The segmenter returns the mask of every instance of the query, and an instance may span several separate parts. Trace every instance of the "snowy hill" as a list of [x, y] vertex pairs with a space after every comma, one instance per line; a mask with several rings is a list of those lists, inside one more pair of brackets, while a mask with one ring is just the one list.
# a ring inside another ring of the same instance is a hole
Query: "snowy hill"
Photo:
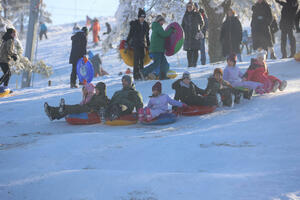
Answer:
[[[232, 108], [219, 108], [212, 114], [195, 117], [181, 117], [177, 123], [166, 126], [152, 126], [134, 125], [126, 127], [111, 127], [102, 125], [76, 126], [69, 125], [63, 120], [50, 122], [43, 110], [43, 104], [46, 100], [51, 105], [57, 105], [62, 96], [68, 104], [78, 103], [81, 98], [81, 89], [69, 89], [71, 66], [68, 62], [71, 45], [70, 39], [73, 25], [69, 25], [52, 27], [49, 33], [49, 40], [44, 40], [39, 43], [38, 58], [53, 66], [52, 87], [47, 87], [48, 80], [36, 75], [33, 88], [15, 90], [15, 96], [0, 99], [0, 199], [9, 200], [29, 199], [34, 200], [48, 199], [79, 200], [120, 199], [124, 200], [139, 199], [180, 200], [184, 199], [193, 200], [203, 199], [208, 200], [233, 200], [300, 199], [300, 125], [300, 63], [291, 59], [268, 61], [269, 70], [271, 74], [289, 82], [286, 91], [254, 97], [251, 101], [246, 100]], [[92, 82], [103, 81], [108, 85], [108, 97], [121, 87], [119, 72], [124, 72], [127, 67], [119, 59], [115, 50], [111, 50], [108, 54], [102, 57], [104, 69], [109, 72], [109, 76], [98, 78]], [[225, 68], [224, 64], [200, 66], [189, 70], [195, 83], [204, 89], [207, 79], [215, 67]], [[185, 52], [181, 51], [178, 55], [168, 58], [172, 69], [182, 74], [187, 65]], [[145, 104], [148, 102], [151, 88], [155, 81], [136, 82], [136, 87], [143, 95]], [[172, 79], [163, 82], [163, 92], [173, 96], [175, 92], [171, 89]], [[244, 57], [245, 62], [237, 64], [244, 70], [248, 67], [250, 57]], [[15, 81], [20, 77], [14, 77], [10, 86], [15, 89]], [[100, 49], [95, 49], [95, 53], [101, 53]]]

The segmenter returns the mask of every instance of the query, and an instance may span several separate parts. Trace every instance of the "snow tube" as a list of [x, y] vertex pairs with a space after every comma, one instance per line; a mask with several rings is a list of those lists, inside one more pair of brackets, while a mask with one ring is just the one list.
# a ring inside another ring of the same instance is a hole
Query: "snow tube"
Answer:
[[71, 114], [66, 116], [65, 119], [69, 124], [76, 125], [85, 125], [92, 124], [101, 123], [101, 121], [100, 116], [95, 112], [91, 112], [93, 113], [89, 113]]
[[165, 51], [166, 56], [171, 56], [177, 53], [181, 48], [183, 44], [184, 40], [182, 27], [176, 22], [173, 22], [167, 26], [166, 31], [170, 29], [172, 27], [177, 31], [173, 33], [170, 36], [165, 39], [165, 45], [166, 53]]
[[122, 116], [121, 117], [117, 119], [112, 121], [108, 120], [107, 119], [105, 123], [106, 125], [115, 126], [125, 126], [135, 124], [137, 123], [138, 119], [137, 113], [135, 113], [131, 114]]
[[[122, 60], [126, 63], [125, 64], [131, 67], [133, 67], [134, 63], [134, 52], [132, 48], [131, 47], [125, 48], [125, 45], [126, 41], [124, 40], [122, 40], [119, 46], [119, 49]], [[146, 49], [146, 54], [144, 58], [144, 66], [150, 63], [151, 59], [149, 55], [149, 51], [147, 50]]]
[[148, 122], [149, 121], [142, 121], [141, 123], [145, 125], [163, 125], [170, 124], [176, 122], [177, 118], [177, 115], [173, 113], [164, 113], [162, 114]]
[[178, 75], [176, 71], [172, 70], [169, 70], [167, 73], [167, 77], [171, 79], [175, 79], [177, 76]]
[[215, 110], [217, 106], [189, 106], [186, 108], [177, 108], [177, 109], [176, 113], [180, 115], [189, 116], [193, 116], [202, 115], [214, 112], [214, 110]]
[[5, 97], [10, 95], [10, 89], [5, 89], [2, 87], [0, 87], [0, 97]]
[[296, 55], [294, 57], [296, 61], [300, 62], [300, 52], [296, 53], [298, 54], [294, 54]]
[[77, 74], [80, 82], [83, 83], [85, 79], [89, 84], [91, 82], [94, 76], [94, 69], [90, 61], [88, 61], [85, 57], [80, 59], [79, 59], [77, 63]]

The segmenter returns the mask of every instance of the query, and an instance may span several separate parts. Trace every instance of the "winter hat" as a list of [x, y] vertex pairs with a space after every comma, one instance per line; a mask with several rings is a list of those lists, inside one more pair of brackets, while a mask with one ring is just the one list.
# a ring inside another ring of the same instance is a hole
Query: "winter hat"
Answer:
[[101, 82], [98, 82], [95, 87], [97, 89], [101, 92], [99, 93], [105, 93], [106, 89], [106, 87], [105, 83]]
[[266, 60], [266, 54], [268, 54], [264, 51], [260, 51], [262, 52], [257, 53], [257, 59], [262, 58], [264, 60]]
[[194, 3], [192, 2], [188, 2], [186, 5], [186, 7], [190, 7], [188, 6], [194, 7]]
[[214, 76], [216, 74], [221, 74], [219, 75], [223, 76], [223, 72], [221, 68], [215, 68], [214, 70], [214, 74], [213, 72]]
[[197, 3], [194, 3], [194, 6], [197, 10], [199, 7]]
[[2, 39], [6, 41], [9, 39], [13, 39], [14, 38], [10, 35], [14, 32], [16, 32], [16, 30], [12, 28], [8, 28], [6, 32], [3, 36]]
[[138, 14], [138, 18], [142, 17], [145, 18], [146, 16], [146, 14], [144, 10], [140, 8], [139, 9]]
[[82, 31], [87, 35], [88, 34], [88, 30], [87, 27], [82, 27], [81, 31]]
[[182, 79], [189, 78], [187, 79], [191, 79], [190, 74], [190, 72], [186, 71], [185, 71], [182, 76]]
[[124, 75], [122, 78], [122, 80], [125, 80], [130, 86], [132, 83], [132, 77], [128, 75]]
[[237, 58], [236, 54], [232, 53], [234, 54], [232, 54], [227, 57], [227, 61], [231, 61], [235, 63], [237, 62]]
[[162, 15], [158, 15], [155, 20], [155, 22], [159, 22], [158, 23], [162, 21], [166, 22], [164, 17]]
[[162, 92], [162, 88], [161, 81], [160, 83], [159, 81], [155, 83], [152, 88], [152, 91], [156, 91], [155, 90], [161, 93]]

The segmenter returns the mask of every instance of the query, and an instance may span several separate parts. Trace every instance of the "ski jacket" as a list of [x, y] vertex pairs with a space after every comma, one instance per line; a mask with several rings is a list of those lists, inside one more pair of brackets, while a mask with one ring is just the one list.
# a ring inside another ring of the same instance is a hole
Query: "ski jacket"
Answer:
[[72, 47], [70, 55], [69, 63], [72, 64], [77, 64], [78, 60], [83, 57], [86, 53], [87, 42], [87, 38], [84, 32], [80, 31], [71, 37], [72, 43]]
[[168, 104], [172, 105], [173, 106], [182, 107], [183, 104], [182, 103], [172, 99], [167, 95], [166, 94], [162, 94], [156, 97], [151, 97], [148, 103], [147, 107], [150, 108], [152, 117], [154, 118], [160, 115], [161, 114], [168, 112]]
[[87, 104], [91, 99], [95, 93], [95, 88], [93, 84], [91, 83], [86, 83], [88, 84], [84, 85], [83, 90], [85, 90], [87, 93], [87, 95], [83, 95], [83, 98], [80, 104], [83, 105], [83, 104]]
[[149, 35], [149, 25], [145, 20], [142, 24], [138, 21], [140, 20], [130, 21], [130, 29], [129, 34], [127, 38], [127, 42], [130, 43], [128, 44], [134, 48], [137, 48], [142, 47], [140, 48], [148, 47], [150, 46]]
[[0, 62], [3, 63], [9, 63], [12, 59], [13, 54], [14, 56], [14, 40], [13, 38], [9, 38], [11, 39], [3, 40], [1, 45], [0, 48]]
[[293, 29], [295, 22], [296, 15], [298, 7], [298, 3], [297, 0], [288, 0], [285, 2], [278, 0], [275, 1], [282, 6], [281, 15], [281, 19], [279, 25], [281, 30], [288, 29], [288, 30]]
[[165, 39], [171, 35], [173, 31], [173, 29], [169, 29], [168, 31], [165, 31], [161, 25], [157, 22], [153, 22], [152, 25], [152, 32], [150, 46], [150, 53], [164, 53], [165, 51]]
[[219, 81], [215, 79], [215, 78], [213, 75], [209, 77], [208, 80], [207, 86], [205, 90], [205, 94], [208, 95], [217, 95], [215, 94], [220, 93], [221, 90], [227, 88], [231, 88], [231, 87], [230, 83], [224, 80], [223, 79]]

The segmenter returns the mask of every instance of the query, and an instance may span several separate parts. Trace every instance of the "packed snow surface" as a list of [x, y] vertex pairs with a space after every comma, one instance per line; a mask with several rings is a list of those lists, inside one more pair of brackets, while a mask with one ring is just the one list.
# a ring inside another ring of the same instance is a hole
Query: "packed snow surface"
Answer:
[[[50, 27], [49, 39], [39, 42], [38, 58], [53, 66], [54, 75], [48, 79], [35, 75], [33, 87], [28, 89], [16, 89], [16, 82], [21, 77], [14, 76], [9, 85], [15, 91], [13, 96], [0, 99], [0, 200], [7, 200], [97, 200], [101, 199], [142, 200], [220, 200], [277, 200], [300, 199], [300, 63], [292, 59], [276, 60], [267, 62], [271, 74], [289, 82], [285, 91], [253, 97], [251, 101], [245, 100], [231, 108], [218, 108], [214, 113], [202, 116], [190, 117], [182, 117], [174, 124], [163, 126], [145, 126], [140, 124], [123, 127], [112, 127], [99, 124], [83, 126], [71, 126], [63, 120], [50, 122], [43, 110], [43, 103], [47, 101], [51, 105], [58, 105], [60, 98], [65, 98], [67, 104], [78, 104], [81, 99], [81, 89], [69, 89], [71, 66], [68, 62], [71, 44], [72, 25]], [[109, 98], [117, 90], [121, 88], [121, 77], [117, 74], [126, 70], [126, 65], [119, 60], [117, 50], [112, 50], [107, 54], [102, 56], [103, 67], [111, 75], [97, 78], [92, 82], [104, 81], [107, 85]], [[202, 88], [206, 87], [207, 79], [215, 67], [225, 67], [225, 62], [215, 65], [208, 65], [190, 69], [193, 81]], [[187, 68], [186, 53], [182, 51], [176, 55], [168, 58], [172, 70], [176, 70], [180, 76]], [[136, 82], [136, 89], [142, 93], [144, 104], [148, 103], [154, 81]], [[163, 85], [163, 92], [173, 97], [175, 92], [171, 88], [172, 80], [164, 80]], [[252, 56], [244, 56], [244, 62], [238, 63], [239, 67], [245, 71]], [[91, 50], [102, 55], [101, 51], [98, 47]], [[49, 79], [53, 82], [51, 87], [47, 87]], [[88, 47], [92, 46], [90, 35]], [[280, 58], [278, 47], [276, 51]]]

